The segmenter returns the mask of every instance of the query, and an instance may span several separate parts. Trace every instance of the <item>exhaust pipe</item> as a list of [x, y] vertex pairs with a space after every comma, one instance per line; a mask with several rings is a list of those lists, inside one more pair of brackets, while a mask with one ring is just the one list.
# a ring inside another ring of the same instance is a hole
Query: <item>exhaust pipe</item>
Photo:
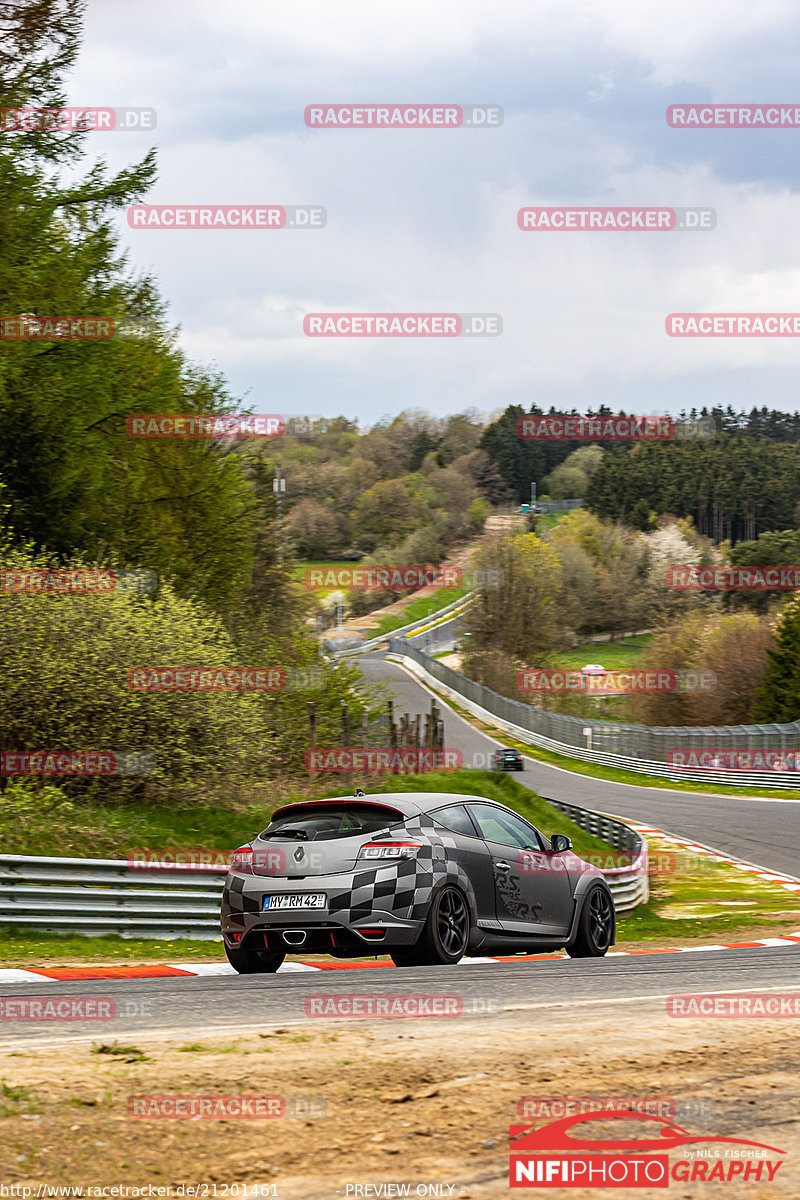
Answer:
[[287, 930], [282, 933], [283, 940], [286, 944], [292, 946], [299, 946], [304, 944], [307, 938], [307, 932], [304, 930]]

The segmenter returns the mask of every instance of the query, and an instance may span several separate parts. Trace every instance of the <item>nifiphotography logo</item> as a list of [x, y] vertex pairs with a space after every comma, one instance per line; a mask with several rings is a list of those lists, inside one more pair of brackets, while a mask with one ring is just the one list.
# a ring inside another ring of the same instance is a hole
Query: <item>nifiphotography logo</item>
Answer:
[[[528, 1124], [510, 1126], [510, 1187], [543, 1188], [667, 1188], [671, 1182], [772, 1182], [783, 1163], [784, 1151], [768, 1145], [743, 1139], [693, 1134], [669, 1120], [624, 1108], [580, 1113], [537, 1127]], [[642, 1136], [611, 1139], [571, 1134], [572, 1126], [617, 1120], [642, 1123]]]

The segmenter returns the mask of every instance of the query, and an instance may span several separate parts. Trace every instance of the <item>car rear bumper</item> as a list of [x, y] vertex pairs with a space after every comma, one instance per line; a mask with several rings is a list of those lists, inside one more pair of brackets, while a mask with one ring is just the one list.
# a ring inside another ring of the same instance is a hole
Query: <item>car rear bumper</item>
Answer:
[[[287, 953], [369, 953], [370, 948], [405, 946], [415, 944], [422, 931], [425, 916], [412, 913], [408, 898], [407, 880], [390, 895], [371, 895], [378, 889], [358, 885], [358, 877], [351, 875], [308, 876], [300, 881], [228, 874], [223, 891], [220, 919], [222, 933], [227, 945], [241, 947], [265, 936], [269, 950], [281, 949]], [[326, 909], [263, 910], [265, 895], [320, 892], [329, 899]], [[283, 936], [304, 933], [302, 939]]]

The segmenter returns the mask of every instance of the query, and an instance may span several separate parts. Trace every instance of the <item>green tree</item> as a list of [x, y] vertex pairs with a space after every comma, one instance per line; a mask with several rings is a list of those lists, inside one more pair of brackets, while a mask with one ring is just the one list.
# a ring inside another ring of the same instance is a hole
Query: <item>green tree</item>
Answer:
[[541, 487], [555, 499], [582, 499], [585, 495], [590, 480], [599, 465], [605, 451], [598, 445], [588, 445], [574, 451], [543, 480]]
[[491, 510], [491, 507], [487, 501], [481, 498], [475, 498], [469, 506], [468, 515], [469, 524], [471, 533], [481, 533]]
[[496, 536], [485, 539], [474, 556], [474, 567], [487, 572], [488, 579], [499, 579], [499, 586], [489, 586], [481, 590], [477, 601], [466, 618], [475, 651], [500, 651], [521, 664], [540, 664], [561, 645], [563, 632], [558, 604], [561, 570], [558, 557], [553, 548], [533, 534], [521, 534], [511, 537]]
[[[266, 714], [275, 697], [254, 692], [146, 691], [131, 688], [128, 672], [164, 668], [224, 669], [282, 666], [281, 662], [245, 661], [219, 617], [198, 602], [177, 596], [169, 584], [162, 584], [156, 600], [130, 593], [64, 595], [13, 593], [0, 596], [0, 709], [3, 715], [2, 749], [13, 751], [39, 750], [153, 752], [158, 766], [151, 776], [105, 777], [95, 785], [106, 795], [112, 791], [153, 795], [222, 778], [233, 787], [260, 774], [268, 776], [275, 765], [275, 739]], [[2, 569], [22, 571], [47, 567], [46, 557], [7, 549], [0, 556]], [[87, 790], [87, 779], [66, 781], [70, 790]], [[68, 564], [76, 570], [86, 566], [78, 558]]]
[[746, 724], [764, 674], [768, 649], [773, 643], [773, 632], [766, 620], [752, 613], [727, 614], [693, 611], [671, 622], [658, 631], [637, 662], [637, 669], [681, 672], [685, 685], [673, 692], [655, 692], [636, 695], [631, 700], [636, 719], [650, 725], [720, 726]]
[[800, 499], [800, 443], [787, 444], [771, 438], [724, 431], [707, 438], [643, 443], [606, 452], [586, 491], [586, 505], [602, 517], [634, 523], [647, 510], [693, 520], [698, 532], [717, 542], [751, 540], [764, 530], [792, 528], [795, 524], [795, 511]]
[[[0, 340], [0, 473], [6, 481], [11, 520], [17, 535], [66, 559], [75, 549], [91, 557], [145, 565], [172, 576], [180, 590], [220, 603], [230, 602], [249, 573], [252, 547], [251, 502], [234, 452], [206, 441], [142, 441], [129, 437], [125, 418], [138, 412], [215, 413], [228, 411], [233, 403], [220, 379], [191, 367], [177, 348], [152, 278], [134, 278], [119, 248], [112, 222], [116, 213], [143, 196], [156, 177], [152, 151], [140, 163], [111, 175], [101, 162], [80, 175], [85, 132], [19, 131], [2, 134], [0, 151], [0, 314], [99, 316], [137, 331], [105, 341]], [[64, 76], [77, 58], [83, 4], [75, 0], [32, 0], [0, 8], [0, 107], [65, 105]]]
[[[566, 514], [545, 537], [565, 564], [563, 579], [563, 610], [582, 632], [623, 631], [647, 625], [653, 611], [654, 593], [648, 578], [648, 552], [646, 539], [618, 522], [604, 521], [585, 509], [576, 509]], [[575, 555], [574, 550], [580, 550], [585, 558]], [[592, 578], [589, 585], [587, 562]]]
[[[767, 566], [798, 566], [800, 562], [800, 530], [783, 530], [779, 531], [767, 531], [754, 540], [738, 542], [730, 551], [730, 563], [734, 566], [760, 567]], [[763, 613], [778, 598], [786, 594], [778, 591], [740, 591], [723, 593], [723, 606], [733, 609], [749, 608]]]
[[783, 607], [778, 617], [775, 646], [767, 652], [767, 667], [752, 712], [752, 720], [756, 722], [791, 722], [800, 720], [800, 594], [795, 594]]
[[647, 502], [644, 498], [640, 498], [633, 506], [628, 519], [629, 523], [633, 528], [643, 532], [647, 532], [655, 528], [656, 522], [655, 514], [650, 509]]

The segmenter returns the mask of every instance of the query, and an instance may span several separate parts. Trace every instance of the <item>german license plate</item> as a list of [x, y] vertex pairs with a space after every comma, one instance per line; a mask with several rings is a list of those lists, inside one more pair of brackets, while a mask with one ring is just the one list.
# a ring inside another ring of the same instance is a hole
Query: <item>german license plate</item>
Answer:
[[326, 905], [326, 895], [322, 893], [293, 893], [287, 894], [268, 895], [264, 897], [263, 909], [272, 911], [279, 910], [314, 909], [323, 909]]

